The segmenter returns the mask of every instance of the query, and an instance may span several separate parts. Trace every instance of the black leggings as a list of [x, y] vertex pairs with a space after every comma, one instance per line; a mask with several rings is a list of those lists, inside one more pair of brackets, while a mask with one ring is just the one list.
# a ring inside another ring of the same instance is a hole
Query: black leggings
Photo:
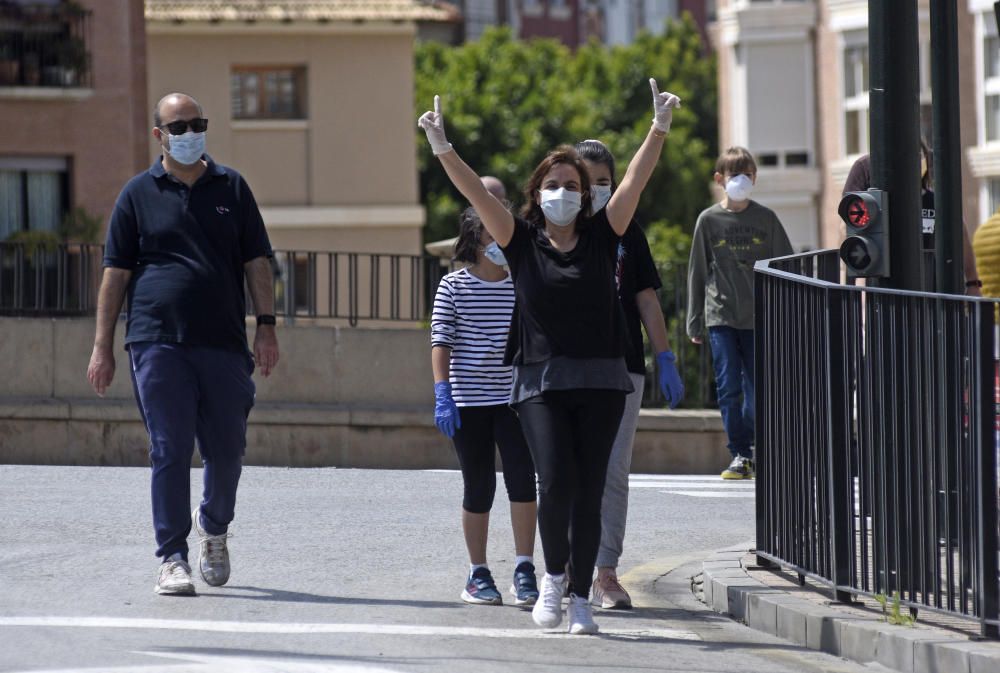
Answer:
[[581, 597], [588, 597], [601, 536], [601, 506], [609, 457], [622, 417], [626, 394], [620, 391], [589, 389], [546, 392], [515, 405], [538, 472], [539, 503], [538, 508], [539, 529], [547, 573], [555, 575], [565, 572], [569, 562], [570, 591]]
[[491, 510], [496, 488], [496, 473], [495, 456], [497, 446], [500, 453], [506, 489], [510, 502], [533, 502], [536, 498], [535, 475], [534, 466], [517, 415], [506, 405], [460, 407], [459, 414], [461, 427], [456, 429], [453, 440], [461, 467], [464, 485], [463, 509], [471, 513], [485, 513]]

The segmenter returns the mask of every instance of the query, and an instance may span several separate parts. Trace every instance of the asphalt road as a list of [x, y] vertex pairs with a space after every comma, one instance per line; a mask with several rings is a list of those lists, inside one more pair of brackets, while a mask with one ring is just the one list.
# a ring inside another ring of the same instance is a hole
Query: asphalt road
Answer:
[[[0, 466], [0, 671], [99, 671], [116, 673], [305, 672], [572, 671], [795, 672], [872, 670], [771, 639], [708, 611], [689, 592], [690, 579], [706, 552], [753, 540], [752, 483], [724, 483], [716, 477], [634, 476], [625, 553], [620, 572], [638, 607], [630, 612], [595, 612], [602, 634], [593, 638], [537, 629], [528, 611], [512, 606], [467, 606], [458, 599], [468, 570], [460, 528], [461, 478], [453, 472], [246, 468], [230, 545], [234, 571], [229, 585], [216, 589], [199, 583], [197, 598], [164, 597], [153, 594], [156, 572], [146, 469]], [[506, 590], [514, 559], [505, 494], [500, 486], [491, 529], [489, 561], [499, 585]], [[201, 472], [192, 473], [193, 492], [198, 494]]]

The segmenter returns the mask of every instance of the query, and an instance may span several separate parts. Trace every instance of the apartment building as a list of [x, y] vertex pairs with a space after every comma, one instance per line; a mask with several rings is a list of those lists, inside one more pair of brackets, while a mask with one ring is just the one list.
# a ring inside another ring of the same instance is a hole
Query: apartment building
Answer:
[[[419, 253], [425, 212], [419, 201], [415, 145], [413, 52], [418, 22], [456, 22], [459, 16], [453, 5], [412, 0], [349, 1], [277, 0], [264, 4], [253, 2], [200, 2], [196, 0], [145, 0], [149, 50], [147, 107], [170, 91], [185, 91], [200, 100], [210, 121], [207, 150], [216, 160], [235, 167], [246, 176], [260, 204], [274, 247], [287, 250], [332, 250], [406, 254]], [[146, 148], [150, 158], [160, 151], [152, 141]]]
[[558, 39], [568, 46], [577, 46], [593, 38], [610, 45], [631, 43], [642, 29], [657, 33], [662, 32], [667, 19], [679, 17], [682, 12], [690, 12], [696, 22], [704, 30], [713, 3], [709, 0], [460, 0], [459, 5], [463, 14], [465, 40], [475, 40], [490, 26], [506, 25], [511, 27], [515, 35], [520, 38], [545, 37]]
[[[718, 21], [710, 28], [719, 57], [720, 145], [746, 145], [757, 157], [761, 168], [755, 197], [775, 210], [782, 219], [796, 248], [837, 247], [843, 237], [843, 226], [836, 212], [846, 176], [855, 159], [869, 150], [869, 77], [868, 4], [866, 0], [719, 0]], [[991, 3], [986, 0], [959, 0], [961, 142], [966, 155], [963, 167], [963, 212], [970, 231], [1000, 204], [1000, 48]], [[930, 22], [927, 0], [919, 0], [921, 125], [924, 137], [931, 140]]]
[[145, 71], [146, 49], [142, 0], [7, 0], [0, 4], [0, 145], [0, 242], [19, 231], [56, 231], [69, 209], [84, 208], [92, 217], [108, 218], [123, 183], [146, 165], [148, 122]]

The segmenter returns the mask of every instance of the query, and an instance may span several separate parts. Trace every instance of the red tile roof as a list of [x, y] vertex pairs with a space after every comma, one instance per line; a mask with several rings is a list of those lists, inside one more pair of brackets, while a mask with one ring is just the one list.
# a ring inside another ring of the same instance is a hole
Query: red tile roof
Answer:
[[145, 16], [147, 21], [160, 22], [246, 22], [329, 21], [346, 22], [369, 21], [458, 21], [461, 13], [453, 3], [436, 0], [145, 0]]

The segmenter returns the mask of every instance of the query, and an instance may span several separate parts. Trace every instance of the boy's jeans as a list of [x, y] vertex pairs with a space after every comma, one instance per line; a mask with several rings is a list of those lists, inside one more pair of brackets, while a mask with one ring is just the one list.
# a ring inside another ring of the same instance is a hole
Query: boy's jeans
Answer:
[[709, 338], [715, 370], [718, 402], [725, 430], [729, 441], [728, 448], [733, 456], [753, 457], [752, 447], [754, 440], [754, 373], [753, 330], [719, 326], [708, 328]]

